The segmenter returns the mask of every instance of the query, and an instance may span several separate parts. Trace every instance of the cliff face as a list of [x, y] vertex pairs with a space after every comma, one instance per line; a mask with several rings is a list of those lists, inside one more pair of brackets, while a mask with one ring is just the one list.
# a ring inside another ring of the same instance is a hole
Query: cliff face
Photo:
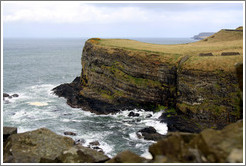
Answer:
[[83, 69], [82, 70], [81, 80], [83, 89], [80, 93], [83, 97], [97, 99], [111, 104], [128, 107], [135, 106], [146, 108], [153, 109], [159, 105], [171, 106], [175, 106], [177, 77], [177, 70], [176, 66], [171, 65], [168, 63], [160, 63], [158, 57], [161, 55], [146, 52], [136, 51], [117, 48], [108, 48], [93, 44], [91, 41], [87, 41], [83, 49], [82, 62]]
[[[198, 132], [205, 128], [221, 128], [230, 123], [242, 118], [242, 92], [239, 87], [239, 81], [242, 76], [242, 68], [240, 69], [241, 77], [237, 77], [238, 72], [235, 67], [235, 63], [243, 62], [242, 49], [242, 37], [237, 33], [235, 38], [234, 33], [226, 32], [226, 36], [234, 40], [226, 42], [223, 36], [224, 31], [220, 31], [211, 39], [188, 44], [178, 45], [155, 45], [129, 40], [109, 40], [96, 38], [90, 39], [85, 43], [82, 56], [82, 70], [80, 78], [75, 79], [72, 84], [64, 84], [54, 89], [55, 93], [68, 99], [67, 103], [73, 107], [81, 107], [85, 110], [91, 111], [100, 114], [115, 112], [120, 110], [136, 108], [155, 111], [165, 108], [166, 112], [162, 116], [164, 122], [167, 122], [170, 131], [180, 130], [181, 131]], [[228, 56], [223, 56], [225, 51]]]

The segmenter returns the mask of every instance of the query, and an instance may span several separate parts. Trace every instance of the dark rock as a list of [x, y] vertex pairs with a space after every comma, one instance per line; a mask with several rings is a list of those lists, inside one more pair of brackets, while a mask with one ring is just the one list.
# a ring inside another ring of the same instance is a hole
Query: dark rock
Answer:
[[135, 113], [131, 111], [128, 115], [130, 117], [137, 117], [141, 114], [138, 113]]
[[73, 146], [74, 142], [72, 138], [70, 138], [58, 135], [48, 129], [44, 128], [28, 132], [16, 134], [11, 135], [7, 140], [5, 145], [3, 148], [3, 162], [6, 163], [37, 163], [41, 161], [41, 158], [45, 159], [48, 161], [53, 161], [65, 150]]
[[68, 116], [69, 115], [73, 115], [70, 113], [66, 113], [62, 115]]
[[236, 64], [235, 65], [236, 70], [239, 86], [240, 90], [243, 91], [243, 63], [238, 63]]
[[64, 132], [64, 135], [69, 135], [74, 136], [78, 135], [76, 133], [67, 131], [68, 132]]
[[144, 159], [146, 158], [141, 157], [130, 151], [124, 151], [120, 153], [119, 153], [114, 157], [111, 159], [106, 162], [108, 163], [146, 163], [150, 160]]
[[95, 150], [78, 145], [73, 147], [63, 152], [62, 153], [57, 159], [59, 162], [66, 163], [101, 163], [106, 161], [110, 159], [109, 158], [101, 152], [98, 152]]
[[211, 53], [200, 53], [199, 56], [215, 56]]
[[170, 133], [163, 139], [154, 144], [149, 147], [149, 152], [152, 154], [153, 158], [152, 162], [168, 162], [172, 163], [175, 162], [204, 163], [212, 163], [239, 162], [243, 162], [243, 122], [239, 121], [226, 126], [223, 130], [206, 129], [198, 134], [186, 133], [178, 132]]
[[15, 127], [3, 127], [3, 141], [5, 142], [9, 136], [13, 134], [17, 134], [17, 128]]
[[236, 55], [240, 55], [240, 53], [238, 52], [223, 52], [222, 51], [221, 56], [229, 56]]
[[12, 97], [19, 97], [19, 95], [17, 94], [13, 94]]
[[90, 142], [89, 145], [95, 146], [99, 146], [101, 144], [97, 141], [92, 141], [94, 142]]
[[159, 133], [156, 132], [158, 131], [154, 130], [156, 129], [152, 127], [149, 127], [145, 128], [141, 130], [140, 130], [136, 133], [139, 139], [140, 137], [140, 139], [143, 138], [147, 140], [152, 140], [157, 141], [163, 138], [165, 138], [165, 135], [163, 135]]
[[146, 115], [145, 119], [146, 118], [151, 118], [152, 116], [153, 115], [150, 114]]
[[144, 133], [150, 133], [148, 134], [155, 133], [157, 132], [155, 128], [153, 127], [147, 127], [138, 131]]
[[6, 93], [3, 93], [3, 97], [6, 98], [4, 97], [9, 97], [10, 95]]
[[[168, 132], [174, 132], [178, 131], [185, 132], [198, 133], [202, 130], [200, 126], [197, 122], [192, 119], [191, 119], [186, 115], [181, 112], [180, 113], [177, 109], [178, 115], [172, 113], [164, 112], [161, 116], [160, 118], [162, 123], [166, 123], [168, 128]], [[188, 119], [190, 120], [187, 120]]]

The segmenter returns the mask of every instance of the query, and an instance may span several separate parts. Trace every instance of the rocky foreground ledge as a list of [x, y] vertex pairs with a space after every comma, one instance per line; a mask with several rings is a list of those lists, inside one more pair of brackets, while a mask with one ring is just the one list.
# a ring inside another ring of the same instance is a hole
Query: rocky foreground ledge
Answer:
[[170, 132], [164, 138], [153, 144], [149, 147], [149, 151], [152, 155], [154, 159], [146, 159], [128, 150], [121, 152], [112, 158], [110, 158], [101, 152], [75, 144], [74, 139], [64, 136], [58, 135], [46, 128], [41, 128], [33, 131], [22, 133], [15, 133], [17, 132], [16, 128], [4, 127], [4, 135], [3, 160], [4, 163], [106, 163], [183, 163], [224, 163], [231, 162], [229, 163], [243, 162], [243, 121], [239, 121], [226, 126], [223, 130], [205, 129], [199, 134], [179, 132]]

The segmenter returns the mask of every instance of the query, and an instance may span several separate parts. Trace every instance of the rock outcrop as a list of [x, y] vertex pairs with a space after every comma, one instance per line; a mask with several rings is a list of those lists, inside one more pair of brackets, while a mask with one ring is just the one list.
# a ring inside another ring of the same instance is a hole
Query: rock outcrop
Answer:
[[147, 127], [145, 128], [140, 130], [135, 134], [139, 137], [138, 138], [142, 139], [141, 138], [148, 140], [158, 141], [159, 140], [165, 137], [166, 136], [159, 133], [154, 129], [156, 128], [151, 127]]
[[[153, 158], [149, 159], [144, 158], [128, 150], [123, 151], [119, 153], [111, 159], [102, 153], [89, 148], [84, 147], [80, 145], [75, 145], [73, 140], [70, 138], [58, 135], [47, 129], [43, 128], [37, 130], [24, 133], [10, 135], [3, 149], [3, 163], [11, 163], [15, 162], [20, 163], [85, 163], [161, 163], [243, 163], [243, 121], [241, 120], [226, 126], [223, 130], [205, 129], [200, 133], [170, 132], [161, 139], [149, 147], [149, 151]], [[93, 144], [99, 144], [96, 140]]]
[[[146, 44], [129, 40], [115, 40], [94, 38], [87, 41], [84, 47], [82, 57], [82, 69], [81, 76], [76, 78], [71, 84], [64, 84], [53, 89], [55, 94], [67, 98], [67, 102], [70, 106], [84, 108], [82, 109], [100, 114], [114, 113], [120, 110], [138, 108], [153, 111], [157, 111], [163, 109], [176, 109], [176, 112], [165, 112], [162, 116], [163, 122], [167, 122], [171, 131], [199, 132], [203, 129], [208, 128], [214, 128], [221, 129], [226, 125], [242, 118], [241, 92], [238, 86], [239, 82], [234, 64], [242, 61], [242, 32], [226, 31], [222, 30], [205, 41], [201, 41], [191, 44], [176, 46], [177, 50], [172, 49], [173, 46], [159, 46]], [[234, 41], [231, 44], [233, 48], [238, 47], [237, 51], [241, 55], [233, 56], [220, 56], [221, 52], [229, 52], [230, 46], [226, 40], [227, 47], [224, 48], [225, 36]], [[221, 46], [220, 50], [210, 47], [215, 44]], [[203, 56], [208, 52], [215, 56]], [[179, 51], [187, 49], [192, 51]]]
[[198, 134], [186, 133], [179, 132], [169, 133], [166, 138], [161, 140], [154, 144], [149, 147], [149, 150], [153, 157], [152, 162], [163, 162], [196, 163], [216, 163], [239, 162], [243, 163], [243, 121], [238, 121], [238, 122], [231, 124], [227, 126], [221, 130], [207, 129]]
[[63, 163], [72, 162], [106, 162], [109, 158], [102, 153], [89, 148], [84, 147], [80, 145], [75, 145], [74, 139], [64, 136], [58, 135], [46, 128], [42, 128], [33, 131], [22, 133], [17, 134], [13, 134], [9, 136], [4, 145], [3, 150], [3, 162], [6, 163], [40, 163], [38, 162], [45, 163], [58, 163], [65, 162]]

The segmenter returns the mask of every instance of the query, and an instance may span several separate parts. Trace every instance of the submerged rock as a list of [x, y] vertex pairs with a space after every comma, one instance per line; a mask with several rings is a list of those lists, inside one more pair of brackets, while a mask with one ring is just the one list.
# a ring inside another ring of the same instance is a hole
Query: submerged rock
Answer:
[[90, 142], [89, 145], [95, 146], [99, 146], [101, 144], [97, 141], [92, 141], [94, 142]]
[[17, 94], [13, 94], [12, 97], [19, 97], [19, 95]]
[[128, 115], [130, 117], [137, 117], [141, 115], [139, 113], [135, 113], [131, 111]]
[[79, 144], [81, 145], [85, 143], [86, 142], [85, 139], [81, 138], [79, 139], [75, 139], [75, 143], [76, 145]]
[[73, 132], [67, 131], [63, 133], [65, 134], [63, 135], [67, 135], [76, 136], [77, 134]]

